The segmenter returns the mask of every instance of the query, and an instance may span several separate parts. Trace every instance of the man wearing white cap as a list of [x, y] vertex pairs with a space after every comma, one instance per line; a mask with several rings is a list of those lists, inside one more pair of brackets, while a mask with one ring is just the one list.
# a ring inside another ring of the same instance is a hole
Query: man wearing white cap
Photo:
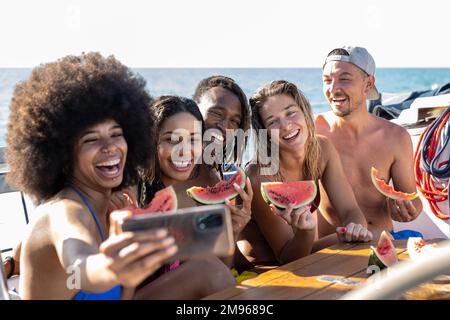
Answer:
[[[317, 132], [328, 137], [334, 144], [340, 155], [346, 175], [352, 187], [358, 203], [366, 218], [369, 227], [374, 233], [374, 238], [381, 230], [392, 231], [393, 227], [392, 220], [403, 222], [414, 220], [418, 216], [422, 209], [421, 201], [417, 198], [413, 201], [407, 200], [388, 200], [377, 191], [372, 183], [370, 174], [371, 166], [379, 169], [379, 177], [387, 181], [392, 179], [395, 190], [411, 193], [416, 191], [413, 163], [413, 149], [411, 140], [407, 131], [400, 126], [370, 114], [367, 110], [366, 99], [374, 100], [379, 98], [379, 94], [375, 86], [375, 63], [373, 58], [365, 48], [344, 46], [333, 50], [328, 54], [323, 67], [323, 92], [333, 111], [320, 114], [316, 117], [316, 124]], [[322, 191], [323, 198], [318, 216], [319, 224], [319, 237], [336, 231], [335, 227], [340, 225], [339, 221], [345, 218], [338, 216], [326, 194]]]

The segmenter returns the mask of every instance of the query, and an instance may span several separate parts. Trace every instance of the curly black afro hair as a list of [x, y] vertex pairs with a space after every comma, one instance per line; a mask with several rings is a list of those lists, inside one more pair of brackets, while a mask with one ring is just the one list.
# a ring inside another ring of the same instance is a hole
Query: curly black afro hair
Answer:
[[153, 167], [155, 151], [154, 121], [147, 108], [153, 100], [145, 88], [145, 80], [122, 64], [112, 56], [106, 58], [98, 53], [90, 53], [79, 56], [67, 56], [55, 62], [41, 65], [33, 70], [30, 78], [15, 87], [11, 103], [7, 135], [6, 160], [10, 167], [10, 171], [7, 176], [7, 182], [19, 188], [40, 203], [51, 198], [66, 186], [73, 170], [73, 155], [74, 143], [84, 129], [103, 121], [112, 118], [121, 126], [128, 145], [128, 153], [121, 187], [137, 183], [140, 171]]

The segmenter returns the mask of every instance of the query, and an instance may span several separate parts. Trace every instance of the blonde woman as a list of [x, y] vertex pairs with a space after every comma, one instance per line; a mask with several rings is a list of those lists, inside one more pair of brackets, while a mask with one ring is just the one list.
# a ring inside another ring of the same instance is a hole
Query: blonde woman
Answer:
[[[253, 190], [260, 190], [260, 182], [275, 181], [287, 182], [302, 180], [314, 180], [321, 183], [338, 211], [342, 227], [337, 228], [337, 234], [340, 239], [347, 242], [360, 241], [370, 241], [372, 237], [363, 214], [358, 206], [351, 188], [345, 177], [344, 171], [336, 150], [327, 138], [315, 134], [314, 120], [310, 104], [300, 90], [290, 82], [280, 80], [272, 82], [257, 90], [250, 100], [252, 111], [252, 121], [255, 129], [268, 129], [268, 139], [276, 138], [279, 149], [278, 172], [273, 176], [261, 175], [259, 164], [252, 164], [247, 167], [247, 173], [251, 181]], [[252, 220], [244, 231], [240, 247], [246, 257], [255, 264], [264, 264], [271, 263], [284, 264], [307, 255], [313, 250], [337, 241], [337, 236], [333, 235], [334, 239], [319, 240], [315, 244], [316, 222], [312, 214], [317, 207], [320, 200], [320, 193], [311, 206], [307, 206], [294, 210], [290, 207], [284, 210], [279, 210], [272, 205], [265, 203], [260, 193], [255, 191], [252, 203]], [[273, 138], [272, 134], [271, 129], [278, 129], [278, 136]]]

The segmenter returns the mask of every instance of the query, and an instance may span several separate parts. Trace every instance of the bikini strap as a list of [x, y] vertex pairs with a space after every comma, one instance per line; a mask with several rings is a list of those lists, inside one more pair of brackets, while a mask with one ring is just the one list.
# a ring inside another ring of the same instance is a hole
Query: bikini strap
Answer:
[[84, 203], [88, 208], [95, 222], [101, 237], [101, 241], [105, 241], [105, 239], [104, 235], [100, 226], [100, 224], [96, 216], [95, 212], [87, 200], [83, 195], [76, 187], [72, 185], [71, 188], [77, 193]]

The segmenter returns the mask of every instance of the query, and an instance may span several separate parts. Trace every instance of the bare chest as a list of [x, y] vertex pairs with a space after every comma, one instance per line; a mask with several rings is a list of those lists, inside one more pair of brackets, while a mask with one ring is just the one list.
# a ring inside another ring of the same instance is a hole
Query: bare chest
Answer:
[[339, 154], [346, 177], [352, 188], [357, 201], [360, 207], [364, 210], [366, 214], [371, 212], [378, 215], [381, 209], [385, 207], [385, 200], [383, 196], [377, 192], [372, 182], [370, 172], [372, 166], [378, 169], [381, 177], [388, 181], [390, 178], [390, 169], [394, 161], [394, 156], [392, 148], [383, 140], [375, 136], [364, 139], [360, 139], [356, 142], [350, 142], [342, 140], [338, 138], [331, 139]]
[[356, 141], [349, 141], [338, 136], [330, 138], [338, 152], [345, 173], [349, 181], [353, 187], [371, 184], [370, 171], [371, 167], [376, 167], [385, 178], [389, 177], [389, 172], [394, 160], [394, 156], [392, 148], [383, 140], [382, 136], [378, 136], [374, 135], [361, 138]]

